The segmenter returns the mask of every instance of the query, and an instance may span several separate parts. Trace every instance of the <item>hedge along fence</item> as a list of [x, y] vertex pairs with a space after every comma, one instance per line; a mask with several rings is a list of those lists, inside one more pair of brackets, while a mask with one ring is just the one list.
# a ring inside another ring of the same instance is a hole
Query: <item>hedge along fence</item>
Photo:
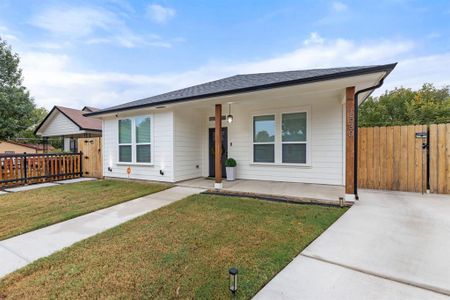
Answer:
[[450, 193], [450, 124], [419, 125], [378, 127], [359, 128], [358, 151], [358, 184], [360, 188], [416, 192], [424, 192], [428, 189], [433, 193]]
[[54, 153], [50, 154], [0, 154], [0, 188], [2, 187], [22, 185], [41, 182], [48, 182], [56, 180], [75, 178], [82, 176], [82, 166], [81, 153]]

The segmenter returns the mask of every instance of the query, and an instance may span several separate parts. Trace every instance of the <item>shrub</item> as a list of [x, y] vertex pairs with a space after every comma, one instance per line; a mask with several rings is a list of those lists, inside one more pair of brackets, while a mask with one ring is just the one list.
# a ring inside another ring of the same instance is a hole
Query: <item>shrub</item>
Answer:
[[236, 167], [237, 163], [235, 159], [232, 158], [228, 158], [225, 163], [225, 166], [228, 167]]

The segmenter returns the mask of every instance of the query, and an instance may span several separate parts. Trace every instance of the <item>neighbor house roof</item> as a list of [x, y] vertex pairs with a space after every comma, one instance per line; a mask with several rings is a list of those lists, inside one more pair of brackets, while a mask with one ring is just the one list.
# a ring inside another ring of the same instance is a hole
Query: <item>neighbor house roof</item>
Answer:
[[[5, 141], [0, 141], [0, 143], [3, 142], [4, 142], [21, 146], [26, 147], [31, 149], [40, 150], [44, 150], [44, 146], [45, 147], [43, 144], [25, 143], [15, 142], [17, 141], [3, 140]], [[51, 145], [48, 144], [47, 147], [48, 150], [54, 150], [55, 148]]]
[[86, 106], [84, 107], [83, 107], [82, 111], [85, 112], [95, 112], [100, 110], [101, 109], [90, 106]]
[[201, 84], [178, 90], [130, 102], [94, 112], [86, 114], [90, 116], [144, 107], [154, 106], [183, 101], [190, 101], [209, 97], [220, 96], [267, 89], [292, 85], [302, 84], [348, 77], [385, 71], [388, 75], [397, 64], [388, 64], [386, 65], [364, 66], [321, 69], [304, 70], [264, 73], [237, 75]]
[[53, 108], [46, 117], [39, 125], [35, 131], [36, 134], [39, 130], [48, 119], [51, 114], [56, 110], [60, 112], [70, 120], [76, 125], [78, 126], [80, 130], [97, 131], [102, 131], [102, 121], [98, 119], [85, 116], [88, 113], [85, 111], [79, 110], [61, 106], [54, 106]]

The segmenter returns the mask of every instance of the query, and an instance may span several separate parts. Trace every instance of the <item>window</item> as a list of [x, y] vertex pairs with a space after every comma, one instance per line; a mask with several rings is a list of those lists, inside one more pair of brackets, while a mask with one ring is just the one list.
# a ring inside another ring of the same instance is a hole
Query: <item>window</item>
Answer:
[[303, 107], [293, 112], [283, 112], [279, 110], [272, 114], [257, 115], [253, 117], [253, 163], [259, 163], [296, 164], [303, 165], [309, 164], [310, 157], [309, 151], [309, 108]]
[[275, 162], [275, 115], [266, 115], [264, 116], [255, 116], [253, 119], [253, 140], [254, 162], [258, 162], [271, 163]]
[[119, 120], [119, 162], [131, 162], [132, 160], [132, 143], [131, 138], [132, 134], [131, 119], [122, 119], [124, 120]]
[[118, 120], [119, 142], [119, 162], [151, 163], [151, 117], [141, 117], [139, 117]]
[[301, 112], [297, 113], [286, 113], [282, 114], [282, 163], [294, 163], [305, 164], [307, 159], [306, 160], [307, 126], [307, 116], [306, 112]]
[[151, 136], [150, 134], [151, 130], [150, 117], [138, 117], [135, 119], [136, 133], [136, 162], [141, 163], [151, 163]]

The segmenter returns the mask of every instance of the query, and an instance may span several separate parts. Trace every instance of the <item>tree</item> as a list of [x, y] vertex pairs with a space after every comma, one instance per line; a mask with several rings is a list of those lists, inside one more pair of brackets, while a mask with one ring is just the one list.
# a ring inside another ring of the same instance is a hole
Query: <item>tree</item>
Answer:
[[28, 91], [22, 84], [23, 82], [22, 71], [19, 67], [20, 60], [17, 53], [13, 53], [11, 48], [5, 41], [0, 38], [0, 139], [4, 139], [17, 137], [21, 132], [31, 127], [36, 119], [35, 104]]
[[370, 97], [360, 106], [359, 113], [359, 127], [380, 126], [400, 125], [421, 124], [444, 123], [450, 123], [450, 91], [448, 86], [441, 88], [435, 88], [432, 84], [426, 83], [417, 91], [407, 88], [396, 88], [391, 91], [387, 91], [382, 95], [378, 97]]

